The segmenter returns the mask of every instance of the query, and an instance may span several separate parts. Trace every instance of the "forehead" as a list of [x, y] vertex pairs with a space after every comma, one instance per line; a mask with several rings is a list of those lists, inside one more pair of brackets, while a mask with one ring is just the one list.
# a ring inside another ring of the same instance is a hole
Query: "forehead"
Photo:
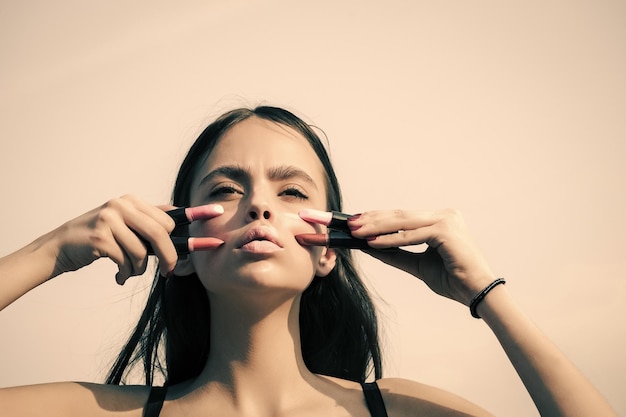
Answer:
[[232, 127], [220, 138], [210, 154], [200, 168], [196, 179], [220, 166], [229, 165], [238, 165], [253, 169], [265, 170], [282, 166], [294, 166], [304, 171], [311, 176], [321, 189], [325, 188], [325, 175], [323, 166], [312, 147], [302, 134], [288, 126], [256, 117], [250, 117]]

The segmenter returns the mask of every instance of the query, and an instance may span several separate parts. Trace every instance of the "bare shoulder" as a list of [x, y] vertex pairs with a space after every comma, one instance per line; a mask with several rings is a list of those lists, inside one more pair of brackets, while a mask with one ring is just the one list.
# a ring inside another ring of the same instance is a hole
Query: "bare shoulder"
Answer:
[[444, 390], [414, 381], [398, 378], [384, 378], [377, 381], [386, 407], [390, 416], [398, 417], [407, 416], [414, 416], [418, 410], [420, 415], [439, 416], [493, 416], [489, 412], [459, 396]]
[[145, 403], [149, 394], [149, 387], [143, 386], [124, 386], [69, 382], [62, 382], [4, 388], [0, 389], [0, 404], [3, 411], [8, 415], [16, 417], [34, 417], [38, 416], [55, 417], [86, 415], [93, 417], [106, 417], [114, 414], [121, 417], [140, 417]]

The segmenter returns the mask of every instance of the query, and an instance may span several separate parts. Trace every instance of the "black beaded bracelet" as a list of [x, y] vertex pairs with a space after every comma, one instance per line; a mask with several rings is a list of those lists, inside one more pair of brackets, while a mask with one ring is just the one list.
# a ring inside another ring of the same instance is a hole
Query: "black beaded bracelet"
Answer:
[[482, 290], [482, 291], [475, 295], [470, 304], [470, 312], [473, 317], [478, 319], [482, 318], [477, 314], [477, 306], [491, 290], [495, 287], [500, 284], [504, 284], [507, 282], [502, 278], [498, 278]]

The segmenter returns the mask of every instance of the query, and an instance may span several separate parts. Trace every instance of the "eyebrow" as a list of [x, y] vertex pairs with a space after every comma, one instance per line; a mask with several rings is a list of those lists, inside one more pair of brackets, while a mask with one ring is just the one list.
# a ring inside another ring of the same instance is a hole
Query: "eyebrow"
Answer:
[[[283, 165], [269, 168], [267, 172], [268, 178], [273, 181], [281, 181], [293, 179], [300, 179], [308, 183], [317, 189], [317, 185], [310, 175], [303, 170], [293, 165]], [[247, 180], [251, 177], [250, 170], [239, 165], [225, 165], [214, 169], [201, 179], [198, 186], [201, 186], [217, 177], [226, 177], [238, 182], [242, 182]]]

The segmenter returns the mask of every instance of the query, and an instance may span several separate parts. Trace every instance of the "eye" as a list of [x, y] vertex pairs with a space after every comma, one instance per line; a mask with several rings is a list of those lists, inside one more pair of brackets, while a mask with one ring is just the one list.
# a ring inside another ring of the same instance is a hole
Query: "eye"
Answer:
[[215, 188], [209, 193], [209, 197], [214, 198], [228, 198], [238, 195], [236, 194], [242, 195], [243, 193], [239, 188], [234, 185], [230, 184], [220, 185]]
[[282, 191], [279, 195], [295, 198], [299, 200], [308, 200], [309, 197], [301, 190], [297, 187], [293, 186], [290, 186]]

